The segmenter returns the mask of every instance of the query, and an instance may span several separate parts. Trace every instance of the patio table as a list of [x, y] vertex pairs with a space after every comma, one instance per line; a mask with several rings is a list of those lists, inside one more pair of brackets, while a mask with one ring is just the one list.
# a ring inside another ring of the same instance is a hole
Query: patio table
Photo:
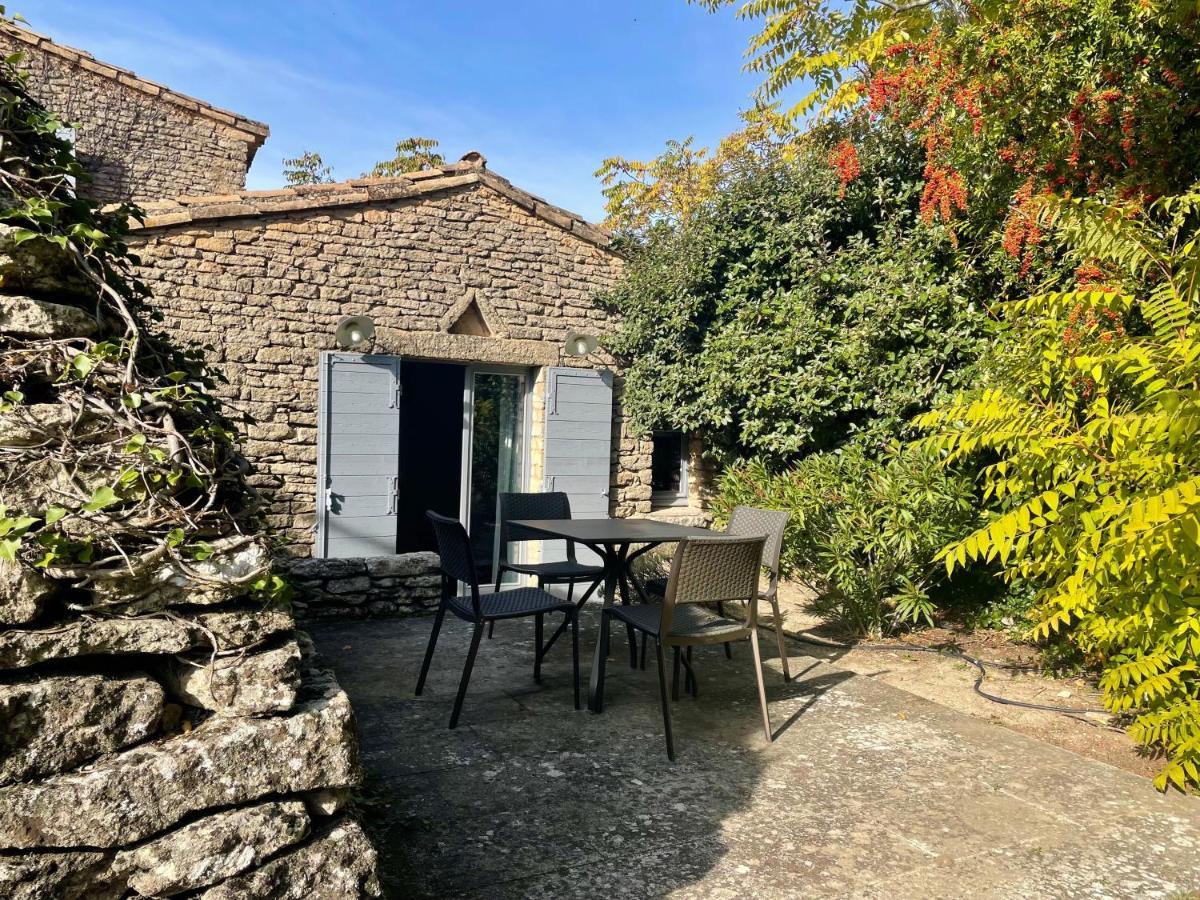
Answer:
[[[685, 538], [712, 535], [708, 529], [643, 519], [605, 519], [549, 519], [515, 520], [511, 523], [553, 539], [568, 539], [588, 547], [600, 556], [604, 570], [604, 586], [603, 603], [606, 608], [614, 603], [619, 588], [625, 603], [630, 601], [630, 580], [641, 590], [629, 568], [635, 559], [662, 544], [676, 542]], [[602, 695], [599, 682], [603, 668], [599, 663], [608, 649], [603, 633], [597, 643], [589, 681], [589, 711], [602, 712]], [[629, 629], [631, 664], [636, 666], [636, 645], [631, 626]], [[632, 545], [641, 545], [632, 552]]]

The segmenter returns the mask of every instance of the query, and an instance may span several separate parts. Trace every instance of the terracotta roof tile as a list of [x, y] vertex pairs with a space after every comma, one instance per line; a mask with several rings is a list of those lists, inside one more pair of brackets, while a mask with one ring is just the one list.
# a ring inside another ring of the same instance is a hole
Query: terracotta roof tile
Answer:
[[269, 134], [269, 128], [266, 124], [214, 106], [202, 100], [175, 91], [166, 86], [139, 76], [135, 73], [96, 59], [86, 51], [56, 43], [46, 36], [6, 21], [0, 21], [0, 31], [16, 40], [35, 47], [100, 76], [111, 79], [127, 87], [158, 97], [179, 107], [234, 128], [243, 134], [252, 148], [250, 155], [261, 146]]
[[569, 212], [517, 188], [501, 176], [486, 170], [486, 158], [473, 151], [460, 162], [389, 178], [363, 178], [342, 182], [204, 196], [186, 196], [144, 203], [145, 223], [139, 228], [150, 229], [227, 218], [251, 217], [287, 211], [332, 208], [420, 196], [477, 184], [496, 192], [538, 217], [583, 240], [605, 249], [610, 249], [611, 238], [604, 230]]

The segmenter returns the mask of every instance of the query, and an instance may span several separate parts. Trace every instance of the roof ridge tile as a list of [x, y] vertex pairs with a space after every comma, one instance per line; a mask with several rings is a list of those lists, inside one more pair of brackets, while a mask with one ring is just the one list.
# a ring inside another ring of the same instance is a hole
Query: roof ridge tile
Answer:
[[611, 237], [604, 229], [567, 210], [549, 203], [512, 185], [510, 181], [485, 168], [485, 161], [464, 160], [459, 162], [397, 176], [362, 178], [338, 182], [209, 195], [187, 195], [141, 204], [147, 214], [144, 224], [131, 223], [134, 230], [150, 229], [223, 218], [248, 217], [301, 209], [327, 208], [415, 197], [474, 184], [483, 185], [534, 215], [581, 239], [605, 249], [611, 249]]

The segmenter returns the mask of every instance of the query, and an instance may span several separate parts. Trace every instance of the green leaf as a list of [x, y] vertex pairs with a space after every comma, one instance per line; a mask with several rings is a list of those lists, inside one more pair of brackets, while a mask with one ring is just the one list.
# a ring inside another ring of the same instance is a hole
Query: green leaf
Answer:
[[112, 487], [108, 486], [103, 486], [96, 489], [91, 498], [82, 508], [84, 511], [93, 512], [110, 506], [118, 501], [118, 496]]
[[72, 361], [71, 366], [76, 375], [82, 378], [87, 376], [95, 368], [95, 362], [88, 354], [78, 354]]

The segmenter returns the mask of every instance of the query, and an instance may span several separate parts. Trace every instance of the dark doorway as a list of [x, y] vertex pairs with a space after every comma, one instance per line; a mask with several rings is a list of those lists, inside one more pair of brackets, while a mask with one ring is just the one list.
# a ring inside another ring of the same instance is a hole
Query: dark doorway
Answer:
[[453, 364], [403, 360], [401, 368], [402, 387], [397, 552], [402, 553], [436, 549], [432, 530], [425, 516], [426, 509], [457, 518], [460, 514], [465, 366]]

